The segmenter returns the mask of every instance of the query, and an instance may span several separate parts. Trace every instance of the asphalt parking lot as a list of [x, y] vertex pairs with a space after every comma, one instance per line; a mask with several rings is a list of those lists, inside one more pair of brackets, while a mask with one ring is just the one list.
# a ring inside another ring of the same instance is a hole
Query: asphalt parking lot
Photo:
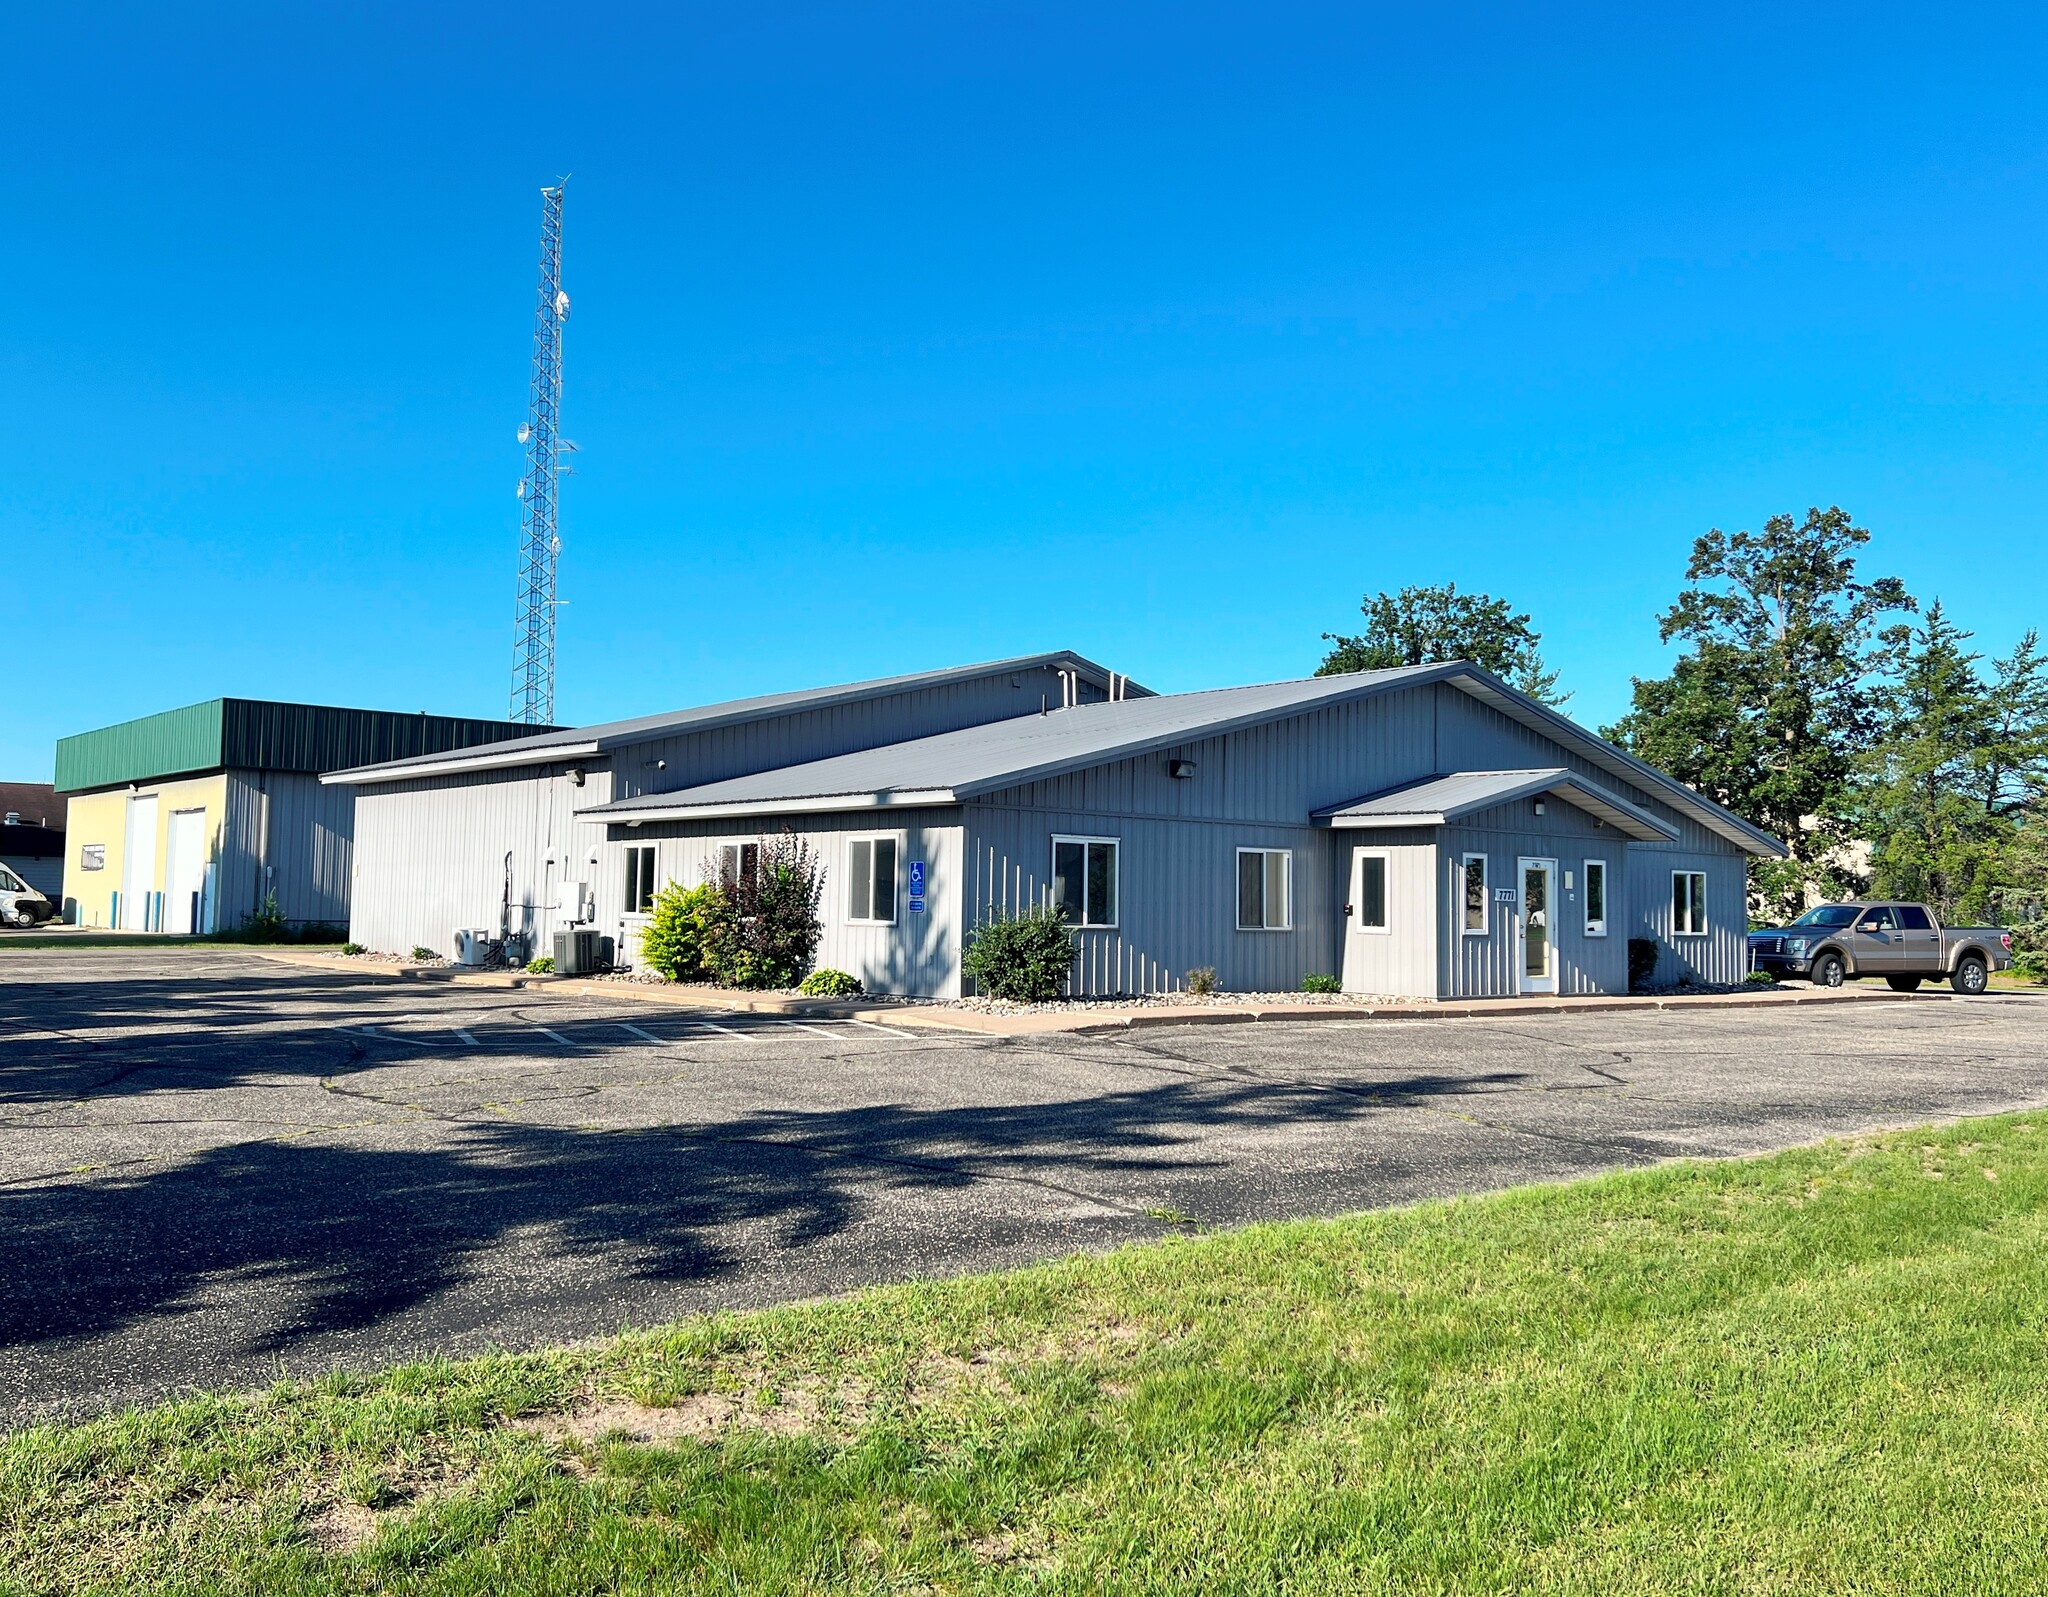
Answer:
[[1696, 1155], [1747, 1153], [1878, 1126], [2048, 1104], [2048, 998], [1991, 996], [1792, 1008], [1178, 1028], [1115, 1036], [937, 1037], [868, 1022], [798, 1022], [613, 1002], [315, 973], [224, 950], [0, 952], [0, 1415], [14, 1421], [428, 1354], [563, 1341], [722, 1306], [762, 1304], [894, 1279], [976, 1270], [1162, 1235], [1171, 1226], [1327, 1214]]

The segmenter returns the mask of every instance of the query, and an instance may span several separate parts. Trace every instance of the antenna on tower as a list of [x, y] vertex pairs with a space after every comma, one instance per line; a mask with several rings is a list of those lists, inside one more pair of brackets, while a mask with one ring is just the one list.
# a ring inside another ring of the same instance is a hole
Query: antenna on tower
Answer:
[[561, 288], [561, 232], [565, 179], [542, 190], [543, 217], [529, 418], [517, 433], [526, 450], [526, 467], [519, 486], [522, 538], [516, 641], [511, 698], [511, 719], [528, 725], [550, 725], [555, 721], [554, 666], [557, 598], [559, 454], [576, 446], [558, 435], [562, 382], [562, 328], [569, 315], [569, 296]]

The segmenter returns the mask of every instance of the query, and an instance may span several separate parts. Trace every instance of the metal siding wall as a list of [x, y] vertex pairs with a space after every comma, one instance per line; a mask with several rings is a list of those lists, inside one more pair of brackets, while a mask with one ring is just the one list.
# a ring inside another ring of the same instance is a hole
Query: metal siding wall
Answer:
[[[819, 913], [823, 926], [816, 964], [856, 975], [870, 992], [945, 998], [960, 995], [962, 835], [960, 810], [950, 808], [791, 817], [791, 833], [808, 843], [824, 867], [824, 891]], [[607, 873], [623, 889], [625, 847], [651, 844], [657, 847], [657, 880], [693, 886], [703, 880], [719, 846], [744, 844], [782, 830], [782, 823], [771, 819], [749, 829], [731, 821], [650, 824], [634, 830], [616, 826], [606, 844]], [[849, 922], [844, 867], [847, 841], [854, 836], [900, 836], [896, 923], [882, 926]], [[915, 859], [926, 864], [926, 912], [916, 916], [909, 911], [908, 864]]]
[[597, 926], [617, 933], [622, 885], [606, 869], [603, 825], [576, 821], [573, 810], [606, 802], [610, 773], [587, 765], [584, 786], [575, 786], [563, 766], [478, 773], [356, 790], [354, 867], [350, 924], [352, 939], [374, 950], [404, 953], [419, 945], [447, 955], [456, 927], [499, 928], [504, 893], [505, 855], [513, 854], [512, 931], [527, 938], [531, 954], [550, 952], [553, 931], [567, 920], [552, 907], [562, 877], [590, 881], [597, 901]]
[[[611, 750], [619, 800], [648, 792], [670, 791], [1035, 713], [1047, 698], [1057, 707], [1060, 689], [1056, 672], [1042, 668], [978, 679], [647, 741]], [[1100, 701], [1103, 692], [1083, 684], [1085, 700]]]
[[[548, 855], [567, 856], [591, 879], [596, 898], [596, 925], [617, 940], [622, 956], [632, 932], [623, 914], [623, 845], [641, 839], [637, 833], [606, 846], [603, 825], [576, 821], [572, 811], [648, 791], [666, 791], [1038, 711], [1042, 698], [1059, 703], [1058, 676], [1043, 667], [620, 747], [609, 754], [540, 768], [520, 768], [357, 788], [355, 872], [350, 921], [352, 939], [376, 950], [407, 952], [415, 943], [446, 953], [454, 927], [498, 924], [505, 851], [514, 851], [515, 919], [535, 934], [537, 951], [547, 952], [558, 917], [550, 908]], [[573, 765], [589, 772], [587, 786], [575, 789], [562, 774]], [[1082, 684], [1085, 699], [1100, 700], [1103, 690]]]
[[1435, 998], [1441, 991], [1439, 948], [1438, 829], [1336, 829], [1330, 833], [1340, 910], [1351, 889], [1350, 866], [1355, 849], [1381, 850], [1388, 855], [1387, 892], [1388, 931], [1384, 934], [1356, 931], [1347, 924], [1342, 934], [1348, 963], [1345, 988], [1360, 995]]
[[[1119, 927], [1078, 932], [1073, 992], [1093, 995], [1180, 990], [1190, 968], [1212, 966], [1223, 989], [1238, 991], [1293, 991], [1308, 971], [1341, 971], [1341, 872], [1332, 865], [1332, 834], [1314, 827], [1216, 823], [1095, 811], [976, 803], [967, 808], [968, 913], [977, 920], [993, 908], [1011, 913], [1042, 901], [1049, 888], [1054, 834], [1109, 836], [1119, 839]], [[1236, 929], [1236, 850], [1240, 847], [1287, 848], [1293, 850], [1294, 929], [1285, 933]]]
[[138, 782], [222, 766], [224, 700], [213, 700], [58, 739], [54, 782], [61, 793]]
[[[1674, 984], [1690, 975], [1705, 983], [1724, 984], [1742, 981], [1747, 969], [1747, 861], [1740, 856], [1685, 850], [1674, 845], [1631, 844], [1628, 868], [1630, 885], [1628, 936], [1653, 938], [1659, 945], [1658, 962], [1651, 980], [1658, 985]], [[1707, 936], [1678, 938], [1673, 935], [1673, 871], [1698, 870], [1707, 873]]]
[[[1512, 996], [1519, 992], [1517, 921], [1520, 892], [1518, 869], [1521, 857], [1556, 861], [1554, 926], [1559, 994], [1626, 992], [1627, 901], [1616, 896], [1627, 892], [1629, 840], [1556, 799], [1550, 799], [1544, 817], [1535, 817], [1529, 800], [1482, 812], [1444, 830], [1442, 875], [1447, 893], [1444, 937], [1448, 955], [1444, 996], [1453, 998]], [[1507, 886], [1516, 892], [1516, 903], [1491, 902], [1487, 936], [1465, 936], [1462, 929], [1462, 897], [1457, 888], [1465, 853], [1487, 854], [1489, 893]], [[1608, 934], [1589, 938], [1584, 930], [1584, 860], [1604, 859], [1608, 866]], [[1574, 885], [1568, 894], [1563, 885], [1563, 872], [1572, 872]]]
[[231, 699], [223, 701], [221, 764], [245, 769], [302, 772], [332, 771], [418, 755], [454, 751], [551, 730], [510, 722], [284, 703]]

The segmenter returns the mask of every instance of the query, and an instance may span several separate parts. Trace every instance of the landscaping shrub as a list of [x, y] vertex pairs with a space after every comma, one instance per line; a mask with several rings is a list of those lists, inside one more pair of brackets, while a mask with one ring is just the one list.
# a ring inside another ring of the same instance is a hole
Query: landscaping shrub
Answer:
[[359, 956], [365, 954], [367, 950], [364, 945], [351, 941], [343, 944], [339, 952], [345, 956]]
[[1777, 978], [1771, 971], [1763, 969], [1753, 969], [1747, 973], [1745, 979], [1746, 983], [1762, 986], [1773, 986], [1777, 984]]
[[850, 997], [860, 995], [863, 990], [861, 982], [848, 973], [833, 968], [822, 968], [811, 971], [799, 985], [799, 992], [805, 996]]
[[439, 957], [436, 951], [422, 945], [415, 945], [411, 951], [410, 958], [416, 962], [436, 961]]
[[962, 960], [964, 970], [974, 978], [981, 995], [1019, 1002], [1046, 1002], [1058, 997], [1072, 967], [1074, 949], [1063, 909], [1047, 904], [1014, 916], [996, 910], [971, 933]]
[[1328, 973], [1314, 972], [1303, 976], [1300, 985], [1300, 990], [1305, 993], [1322, 994], [1334, 994], [1342, 992], [1342, 985], [1339, 978]]
[[725, 913], [718, 885], [710, 883], [688, 890], [671, 881], [656, 894], [649, 923], [641, 934], [640, 958], [647, 967], [673, 981], [694, 982], [709, 979], [703, 950], [708, 926]]
[[1628, 985], [1630, 993], [1646, 991], [1655, 971], [1660, 945], [1655, 938], [1630, 938], [1628, 942]]
[[556, 968], [555, 961], [552, 956], [539, 956], [529, 961], [525, 967], [526, 972], [530, 974], [553, 974]]
[[719, 868], [718, 905], [705, 919], [702, 952], [705, 969], [722, 985], [756, 990], [793, 987], [809, 969], [822, 929], [818, 911], [823, 889], [823, 869], [804, 841], [787, 832], [760, 839], [753, 870]]
[[261, 907], [252, 914], [245, 917], [237, 940], [259, 943], [280, 943], [286, 940], [286, 927], [275, 891], [266, 894]]
[[1206, 996], [1213, 995], [1217, 988], [1217, 975], [1214, 967], [1196, 967], [1186, 973], [1187, 992], [1194, 996]]

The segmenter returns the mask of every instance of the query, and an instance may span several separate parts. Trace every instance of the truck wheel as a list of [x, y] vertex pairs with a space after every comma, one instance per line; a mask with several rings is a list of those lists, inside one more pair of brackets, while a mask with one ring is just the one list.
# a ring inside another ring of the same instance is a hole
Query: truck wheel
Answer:
[[1950, 985], [1956, 993], [1972, 996], [1979, 995], [1985, 991], [1988, 980], [1988, 967], [1980, 955], [1970, 954], [1960, 960], [1950, 978]]
[[1889, 986], [1895, 991], [1908, 993], [1917, 991], [1922, 986], [1923, 978], [1919, 976], [1891, 976], [1886, 979]]
[[1815, 961], [1811, 975], [1812, 983], [1816, 986], [1828, 988], [1841, 988], [1846, 978], [1846, 967], [1841, 955], [1828, 952]]

